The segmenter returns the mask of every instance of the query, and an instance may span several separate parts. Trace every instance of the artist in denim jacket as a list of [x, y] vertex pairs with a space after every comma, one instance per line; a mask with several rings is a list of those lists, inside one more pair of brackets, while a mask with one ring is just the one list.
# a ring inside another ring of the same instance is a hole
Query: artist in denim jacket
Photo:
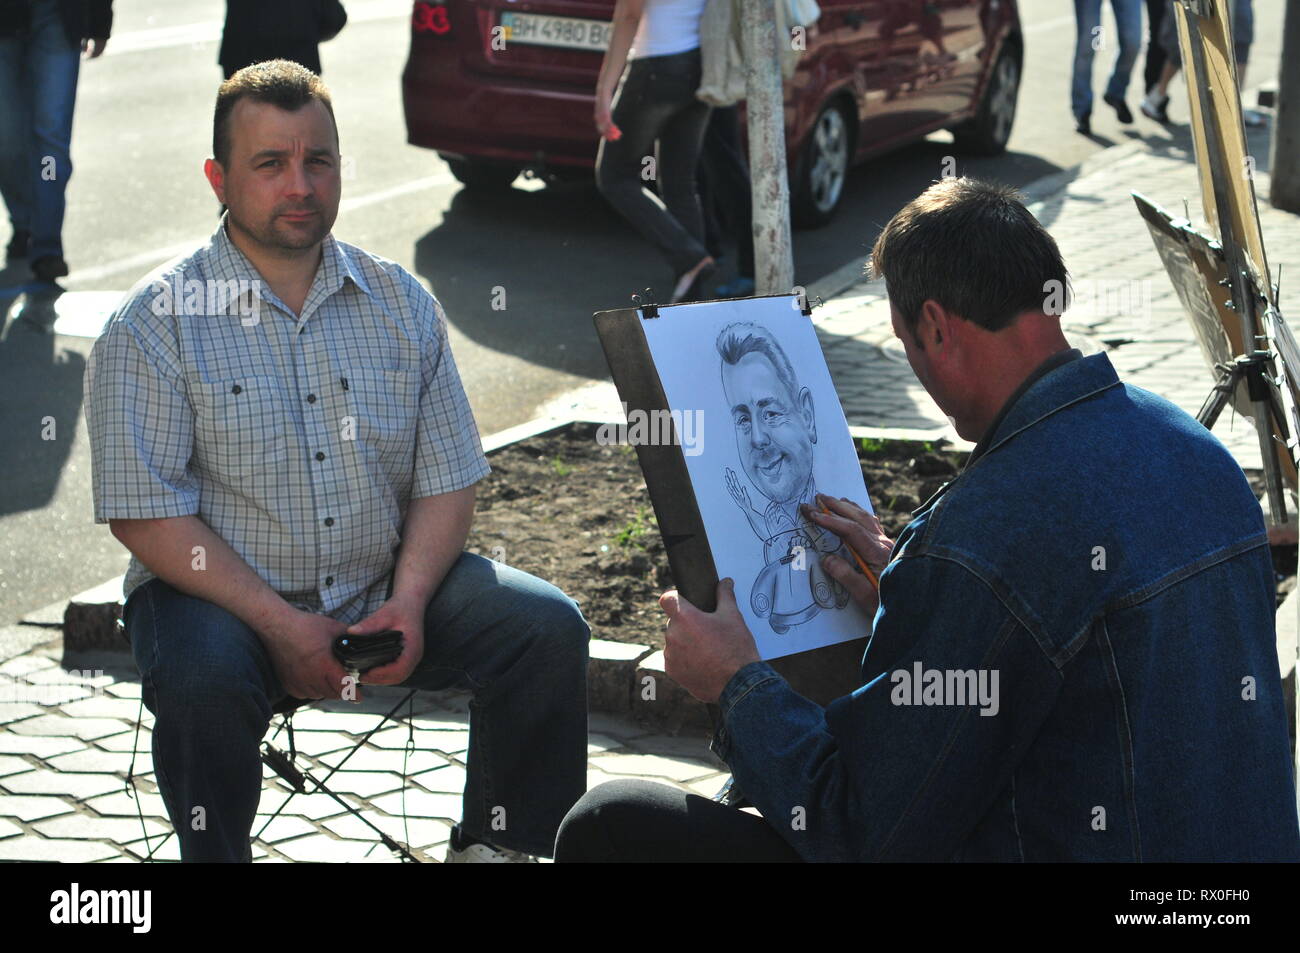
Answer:
[[[1260, 507], [1230, 453], [1190, 416], [1153, 394], [1121, 383], [1105, 354], [1083, 357], [1063, 338], [1051, 299], [1066, 288], [1066, 272], [1054, 242], [1009, 190], [952, 178], [933, 186], [890, 221], [873, 251], [873, 265], [887, 280], [895, 327], [918, 377], [965, 438], [979, 441], [965, 470], [919, 509], [890, 552], [877, 522], [857, 506], [825, 500], [833, 515], [810, 514], [884, 569], [861, 688], [824, 709], [795, 693], [758, 655], [725, 579], [713, 614], [666, 593], [668, 674], [724, 714], [713, 745], [763, 819], [647, 782], [614, 782], [588, 792], [562, 824], [556, 859], [1116, 861], [1298, 860], [1300, 848], [1285, 710], [1275, 648], [1273, 572]], [[825, 568], [873, 609], [877, 598], [866, 578], [839, 561]]]

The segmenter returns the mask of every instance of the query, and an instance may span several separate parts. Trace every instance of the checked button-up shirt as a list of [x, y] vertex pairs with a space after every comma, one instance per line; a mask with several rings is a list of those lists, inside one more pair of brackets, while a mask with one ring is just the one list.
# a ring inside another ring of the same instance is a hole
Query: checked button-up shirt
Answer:
[[[409, 499], [447, 493], [475, 484], [490, 471], [447, 339], [446, 319], [439, 304], [403, 267], [327, 237], [322, 260], [300, 315], [295, 315], [263, 282], [247, 258], [229, 241], [224, 220], [209, 243], [189, 257], [162, 267], [131, 290], [107, 323], [88, 360], [84, 392], [92, 449], [94, 520], [199, 517], [288, 602], [352, 623], [378, 608], [386, 596]], [[154, 575], [133, 556], [125, 581], [125, 595]]]

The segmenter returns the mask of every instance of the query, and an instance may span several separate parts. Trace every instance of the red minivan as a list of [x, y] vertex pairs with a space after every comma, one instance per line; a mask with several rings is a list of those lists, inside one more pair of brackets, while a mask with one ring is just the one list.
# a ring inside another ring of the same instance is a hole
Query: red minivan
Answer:
[[[806, 49], [784, 95], [792, 216], [796, 224], [815, 227], [830, 220], [839, 204], [848, 168], [869, 157], [944, 128], [952, 130], [958, 151], [992, 155], [1004, 150], [1014, 118], [1023, 56], [1023, 39], [1015, 0], [820, 0], [821, 18], [807, 31]], [[546, 176], [591, 175], [598, 143], [592, 116], [595, 84], [610, 31], [615, 0], [420, 0], [413, 5], [410, 54], [403, 75], [403, 99], [409, 142], [438, 151], [461, 183], [474, 188], [506, 188], [523, 169]]]

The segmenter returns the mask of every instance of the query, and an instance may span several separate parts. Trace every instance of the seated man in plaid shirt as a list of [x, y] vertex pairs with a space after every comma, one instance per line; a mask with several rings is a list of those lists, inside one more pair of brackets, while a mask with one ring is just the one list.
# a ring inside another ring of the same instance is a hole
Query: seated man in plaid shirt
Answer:
[[227, 211], [209, 244], [143, 280], [114, 313], [95, 346], [85, 374], [95, 514], [131, 552], [124, 620], [142, 676], [144, 702], [156, 716], [152, 746], [158, 781], [185, 860], [246, 861], [263, 779], [258, 749], [274, 706], [285, 698], [346, 698], [351, 681], [331, 651], [336, 636], [395, 629], [405, 633], [401, 657], [365, 675], [368, 684], [473, 690], [463, 819], [453, 834], [448, 860], [523, 860], [551, 852], [559, 820], [585, 789], [587, 626], [575, 603], [546, 581], [464, 551], [477, 482], [490, 472], [451, 352], [442, 308], [404, 268], [336, 240], [330, 233], [341, 197], [338, 138], [328, 91], [314, 73], [285, 60], [248, 66], [221, 85], [214, 122], [214, 154], [204, 171]]

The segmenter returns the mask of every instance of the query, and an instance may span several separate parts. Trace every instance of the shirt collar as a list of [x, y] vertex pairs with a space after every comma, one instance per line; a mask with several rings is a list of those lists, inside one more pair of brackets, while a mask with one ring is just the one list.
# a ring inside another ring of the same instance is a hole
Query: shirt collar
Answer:
[[971, 454], [959, 476], [944, 484], [911, 513], [915, 516], [932, 507], [936, 500], [964, 476], [980, 459], [1051, 415], [1085, 399], [1120, 384], [1118, 376], [1107, 355], [1100, 353], [1084, 357], [1078, 349], [1070, 349], [1051, 356], [1032, 372], [1007, 401], [989, 429]]
[[1082, 352], [1074, 347], [1053, 354], [1037, 366], [1022, 382], [1006, 401], [971, 454], [966, 466], [971, 465], [989, 449], [997, 435], [1001, 426], [1015, 406], [1038, 380], [1067, 363], [1082, 358]]
[[[219, 311], [227, 311], [233, 299], [247, 293], [261, 295], [261, 276], [255, 267], [230, 238], [227, 229], [228, 212], [224, 212], [209, 244], [209, 270], [216, 281], [213, 303]], [[360, 290], [370, 296], [371, 292], [361, 270], [331, 233], [326, 235], [322, 243], [322, 258], [312, 290], [319, 286], [326, 296], [336, 293], [342, 286], [344, 279], [350, 279]]]

